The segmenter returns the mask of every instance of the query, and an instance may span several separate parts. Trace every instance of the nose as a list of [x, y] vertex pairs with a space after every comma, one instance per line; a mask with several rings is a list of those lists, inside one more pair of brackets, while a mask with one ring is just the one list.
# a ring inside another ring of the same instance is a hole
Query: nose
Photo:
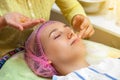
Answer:
[[73, 33], [68, 33], [67, 36], [68, 39], [71, 39], [73, 35]]
[[72, 38], [74, 33], [73, 32], [71, 29], [72, 28], [66, 27], [65, 30], [66, 35], [67, 39], [71, 39]]

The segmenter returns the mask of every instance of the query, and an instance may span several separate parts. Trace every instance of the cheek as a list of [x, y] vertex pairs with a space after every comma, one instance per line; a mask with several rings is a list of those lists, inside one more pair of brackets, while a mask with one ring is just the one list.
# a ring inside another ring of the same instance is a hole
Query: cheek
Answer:
[[62, 40], [58, 40], [53, 42], [52, 40], [50, 43], [47, 43], [47, 47], [46, 52], [47, 50], [47, 55], [49, 58], [51, 60], [55, 62], [65, 62], [63, 63], [67, 62], [71, 62], [70, 61], [75, 59], [77, 55], [78, 56], [82, 57], [85, 53], [85, 47], [83, 43], [81, 42], [80, 42], [77, 44], [73, 46], [69, 45], [68, 42]]
[[67, 59], [68, 55], [67, 55], [70, 51], [72, 49], [70, 49], [68, 44], [64, 41], [63, 43], [61, 39], [60, 41], [55, 41], [52, 43], [48, 43], [47, 49], [46, 50], [50, 59], [53, 60], [53, 59], [60, 60]]
[[54, 40], [49, 43], [48, 42], [48, 46], [51, 46], [48, 48], [52, 49], [52, 51], [60, 52], [67, 48], [68, 48], [68, 46], [67, 41], [63, 40], [59, 39], [61, 40]]
[[86, 51], [86, 49], [84, 44], [81, 40], [78, 44], [74, 45], [72, 49], [73, 49], [74, 53], [75, 53], [82, 57], [85, 55]]

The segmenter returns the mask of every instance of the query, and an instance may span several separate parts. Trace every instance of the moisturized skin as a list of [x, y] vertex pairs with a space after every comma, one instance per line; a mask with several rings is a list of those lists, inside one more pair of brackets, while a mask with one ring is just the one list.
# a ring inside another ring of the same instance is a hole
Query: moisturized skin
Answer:
[[55, 21], [57, 22], [51, 24], [44, 28], [43, 29], [41, 33], [40, 40], [42, 44], [42, 46], [47, 57], [48, 57], [49, 61], [61, 75], [64, 75], [69, 73], [77, 69], [84, 68], [82, 67], [87, 67], [88, 65], [88, 64], [85, 59], [86, 52], [84, 44], [81, 38], [78, 37], [77, 34], [74, 33], [72, 29], [68, 26], [60, 22]]

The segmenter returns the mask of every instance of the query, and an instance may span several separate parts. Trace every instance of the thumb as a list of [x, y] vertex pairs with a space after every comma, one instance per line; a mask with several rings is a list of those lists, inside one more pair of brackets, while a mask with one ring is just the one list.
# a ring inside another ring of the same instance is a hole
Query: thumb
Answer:
[[20, 30], [21, 31], [23, 31], [23, 26], [21, 26], [21, 25], [14, 22], [10, 23], [9, 25]]

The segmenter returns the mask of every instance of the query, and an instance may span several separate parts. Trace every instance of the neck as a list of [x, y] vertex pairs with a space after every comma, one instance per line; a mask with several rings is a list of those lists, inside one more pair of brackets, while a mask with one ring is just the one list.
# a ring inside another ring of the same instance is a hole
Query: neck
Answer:
[[76, 70], [83, 68], [90, 66], [89, 65], [85, 59], [80, 59], [80, 60], [72, 62], [65, 64], [59, 64], [55, 65], [56, 70], [60, 72], [59, 73], [62, 75], [65, 75]]

